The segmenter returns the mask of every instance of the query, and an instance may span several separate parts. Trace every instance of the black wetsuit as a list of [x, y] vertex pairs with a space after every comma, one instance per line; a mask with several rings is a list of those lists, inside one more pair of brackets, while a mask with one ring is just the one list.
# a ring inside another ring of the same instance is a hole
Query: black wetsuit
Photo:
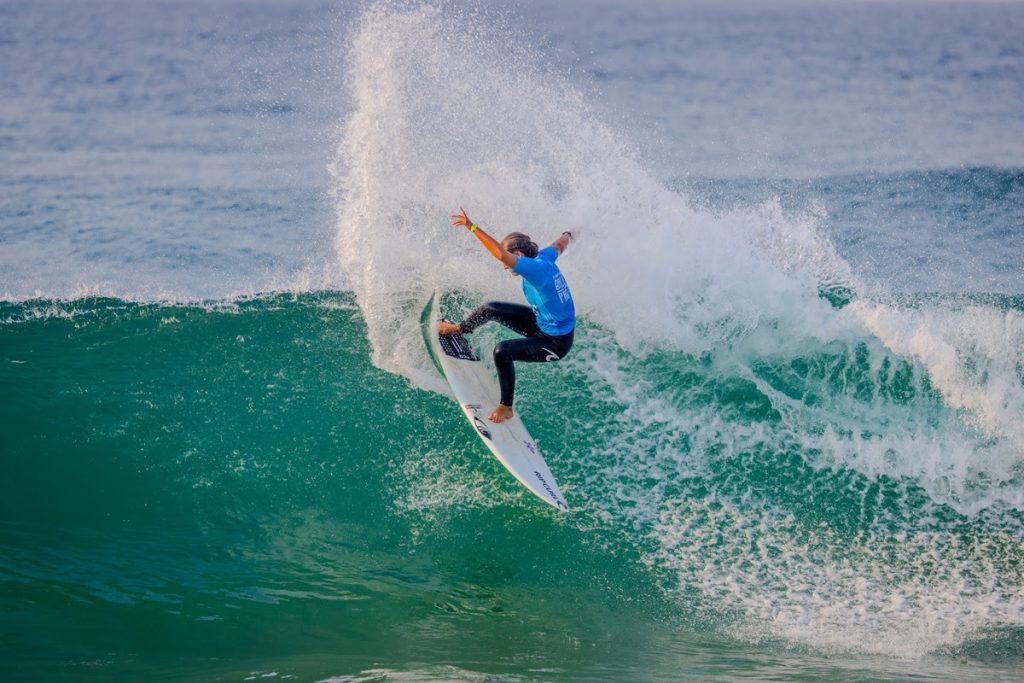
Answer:
[[566, 356], [573, 345], [574, 330], [559, 336], [546, 335], [538, 326], [535, 313], [529, 306], [503, 302], [491, 301], [482, 305], [472, 312], [459, 326], [462, 333], [470, 333], [488, 321], [497, 321], [525, 337], [502, 341], [495, 346], [493, 355], [498, 375], [501, 394], [500, 404], [512, 407], [515, 385], [514, 361], [536, 362], [557, 361]]

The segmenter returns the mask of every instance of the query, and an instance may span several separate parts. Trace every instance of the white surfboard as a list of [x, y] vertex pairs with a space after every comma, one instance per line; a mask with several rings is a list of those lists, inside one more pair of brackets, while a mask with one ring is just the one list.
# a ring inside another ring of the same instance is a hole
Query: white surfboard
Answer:
[[441, 367], [463, 412], [481, 439], [502, 464], [528, 489], [547, 503], [561, 510], [569, 510], [552, 474], [530, 435], [517, 414], [502, 423], [493, 423], [486, 418], [499, 402], [500, 392], [495, 380], [474, 352], [467, 340], [461, 335], [439, 335], [436, 328], [440, 318], [440, 295], [435, 293], [428, 333], [434, 355]]

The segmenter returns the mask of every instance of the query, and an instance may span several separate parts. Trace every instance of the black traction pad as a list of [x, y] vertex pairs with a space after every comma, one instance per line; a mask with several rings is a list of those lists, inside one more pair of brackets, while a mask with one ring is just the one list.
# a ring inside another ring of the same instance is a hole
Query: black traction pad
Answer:
[[447, 356], [462, 360], [477, 361], [481, 360], [474, 353], [471, 347], [465, 338], [460, 334], [453, 334], [443, 335], [439, 334], [438, 336], [440, 347]]

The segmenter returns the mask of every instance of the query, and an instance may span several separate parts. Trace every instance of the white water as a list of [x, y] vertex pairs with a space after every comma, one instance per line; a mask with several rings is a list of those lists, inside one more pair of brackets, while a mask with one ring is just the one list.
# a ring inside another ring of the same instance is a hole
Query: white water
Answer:
[[571, 282], [580, 314], [609, 329], [628, 348], [671, 346], [698, 354], [743, 336], [763, 319], [788, 319], [790, 334], [818, 336], [834, 317], [829, 306], [816, 295], [817, 284], [848, 279], [844, 265], [816, 235], [814, 217], [788, 218], [774, 205], [757, 212], [718, 216], [692, 211], [684, 197], [669, 191], [647, 172], [620, 134], [596, 120], [578, 92], [561, 75], [545, 72], [532, 55], [491, 23], [463, 14], [426, 7], [393, 9], [386, 5], [368, 12], [351, 40], [349, 82], [355, 106], [346, 124], [334, 171], [338, 182], [338, 255], [366, 316], [376, 365], [427, 384], [421, 343], [405, 346], [417, 321], [409, 314], [436, 288], [465, 290], [481, 297], [516, 297], [517, 285], [466, 231], [451, 227], [449, 216], [462, 206], [477, 223], [497, 236], [523, 229], [544, 245], [566, 229], [579, 230], [581, 237], [559, 264]]

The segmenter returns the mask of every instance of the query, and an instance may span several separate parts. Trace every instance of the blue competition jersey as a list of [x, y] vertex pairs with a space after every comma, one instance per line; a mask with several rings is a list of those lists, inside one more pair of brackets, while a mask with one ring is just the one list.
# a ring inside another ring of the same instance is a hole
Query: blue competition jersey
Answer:
[[518, 257], [513, 271], [522, 277], [524, 295], [535, 313], [538, 325], [543, 333], [553, 336], [565, 335], [575, 328], [575, 312], [573, 300], [568, 286], [555, 262], [559, 253], [552, 245], [539, 251], [536, 258]]

